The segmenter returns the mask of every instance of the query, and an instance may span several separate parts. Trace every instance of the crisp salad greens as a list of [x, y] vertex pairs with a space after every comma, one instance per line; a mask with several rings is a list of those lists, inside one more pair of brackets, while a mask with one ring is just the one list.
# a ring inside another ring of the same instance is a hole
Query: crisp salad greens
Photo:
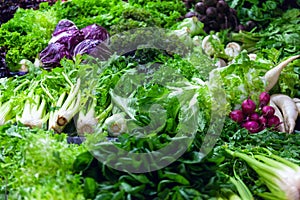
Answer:
[[9, 124], [1, 127], [0, 135], [1, 141], [1, 164], [0, 169], [1, 195], [5, 200], [5, 195], [8, 195], [9, 199], [68, 199], [85, 199], [83, 194], [84, 186], [81, 175], [73, 173], [72, 165], [77, 155], [86, 150], [83, 146], [74, 145], [70, 145], [65, 142], [66, 135], [59, 135], [55, 134], [51, 131], [47, 132], [41, 129], [32, 129], [22, 126], [12, 126]]

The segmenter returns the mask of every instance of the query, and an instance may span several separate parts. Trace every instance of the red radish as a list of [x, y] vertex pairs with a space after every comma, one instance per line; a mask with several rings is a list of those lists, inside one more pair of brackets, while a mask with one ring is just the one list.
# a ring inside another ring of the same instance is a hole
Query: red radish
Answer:
[[249, 119], [251, 121], [259, 121], [260, 115], [258, 113], [254, 112], [255, 113], [250, 114]]
[[254, 113], [256, 108], [256, 104], [251, 99], [247, 99], [245, 100], [244, 100], [241, 106], [242, 106], [242, 110], [244, 114], [250, 114]]
[[260, 124], [263, 124], [261, 125], [266, 126], [267, 125], [267, 121], [268, 121], [266, 117], [262, 116], [260, 116], [259, 119]]
[[262, 92], [259, 97], [260, 107], [262, 107], [268, 105], [268, 104], [270, 100], [270, 95], [266, 92]]
[[234, 121], [238, 123], [241, 123], [243, 121], [244, 117], [242, 110], [233, 110], [235, 111], [231, 111], [230, 114], [230, 118]]
[[262, 108], [262, 112], [263, 116], [267, 117], [268, 118], [274, 115], [275, 111], [275, 109], [271, 106], [265, 106]]
[[245, 128], [251, 133], [255, 133], [259, 132], [261, 128], [258, 122], [254, 121], [248, 121], [244, 123], [243, 126]]
[[268, 119], [267, 123], [267, 127], [277, 127], [280, 123], [280, 119], [276, 116], [275, 115], [269, 118]]
[[279, 78], [280, 74], [284, 67], [285, 67], [291, 62], [296, 59], [300, 57], [300, 55], [295, 55], [297, 56], [293, 56], [282, 62], [275, 67], [266, 72], [266, 74], [264, 76], [265, 82], [266, 80], [266, 85], [265, 89], [266, 91], [270, 91], [274, 86], [277, 82]]

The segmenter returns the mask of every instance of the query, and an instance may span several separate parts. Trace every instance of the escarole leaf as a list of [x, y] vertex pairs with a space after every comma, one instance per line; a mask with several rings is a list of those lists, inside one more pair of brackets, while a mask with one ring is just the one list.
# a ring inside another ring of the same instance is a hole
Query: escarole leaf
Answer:
[[215, 69], [220, 72], [221, 78], [221, 83], [223, 84], [226, 91], [227, 101], [229, 101], [233, 107], [237, 108], [237, 107], [242, 101], [248, 97], [251, 97], [251, 99], [258, 99], [259, 94], [264, 91], [264, 82], [262, 78], [266, 71], [270, 68], [270, 64], [266, 63], [251, 61], [244, 50], [240, 55], [236, 57], [235, 61], [231, 64], [223, 68]]

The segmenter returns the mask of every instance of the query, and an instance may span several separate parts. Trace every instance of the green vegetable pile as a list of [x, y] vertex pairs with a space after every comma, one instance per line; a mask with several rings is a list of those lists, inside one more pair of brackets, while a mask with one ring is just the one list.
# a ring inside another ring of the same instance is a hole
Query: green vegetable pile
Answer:
[[[229, 117], [231, 110], [240, 109], [241, 104], [246, 98], [256, 100], [271, 84], [270, 95], [281, 94], [294, 98], [300, 98], [300, 61], [297, 57], [287, 64], [272, 84], [265, 75], [282, 62], [300, 53], [299, 9], [294, 7], [282, 7], [282, 2], [268, 1], [261, 3], [257, 1], [226, 1], [235, 9], [242, 22], [253, 20], [260, 24], [256, 30], [234, 32], [227, 30], [207, 33], [203, 30], [204, 24], [195, 17], [181, 19], [186, 12], [185, 1], [95, 0], [56, 1], [52, 6], [42, 2], [38, 10], [18, 9], [13, 18], [0, 26], [0, 45], [6, 52], [5, 61], [12, 72], [24, 67], [29, 70], [26, 75], [0, 78], [0, 199], [27, 200], [69, 199], [84, 200], [176, 199], [223, 200], [235, 199], [248, 200], [295, 200], [300, 199], [300, 131], [297, 118], [295, 130], [290, 134], [269, 128], [262, 129], [256, 133], [250, 133], [243, 125], [243, 118], [238, 124]], [[105, 43], [112, 54], [108, 60], [99, 59], [87, 54], [60, 59], [59, 66], [47, 71], [40, 66], [39, 54], [46, 47], [58, 22], [63, 19], [72, 20], [80, 29], [93, 24], [103, 26], [109, 33], [110, 42]], [[139, 156], [158, 151], [149, 157]], [[222, 58], [226, 66], [217, 65]]]

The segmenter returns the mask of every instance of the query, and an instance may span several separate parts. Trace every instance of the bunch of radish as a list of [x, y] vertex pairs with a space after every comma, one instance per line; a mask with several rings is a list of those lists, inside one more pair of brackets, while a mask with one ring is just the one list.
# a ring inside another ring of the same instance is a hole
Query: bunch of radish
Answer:
[[275, 109], [271, 106], [269, 105], [270, 99], [270, 95], [266, 92], [262, 92], [259, 97], [259, 105], [256, 105], [254, 101], [249, 98], [243, 101], [241, 105], [241, 109], [231, 111], [230, 114], [230, 118], [241, 125], [241, 127], [245, 128], [251, 133], [257, 133], [265, 129], [266, 128], [271, 128], [275, 130], [279, 130], [279, 126], [282, 122], [280, 121], [279, 117], [275, 115]]

